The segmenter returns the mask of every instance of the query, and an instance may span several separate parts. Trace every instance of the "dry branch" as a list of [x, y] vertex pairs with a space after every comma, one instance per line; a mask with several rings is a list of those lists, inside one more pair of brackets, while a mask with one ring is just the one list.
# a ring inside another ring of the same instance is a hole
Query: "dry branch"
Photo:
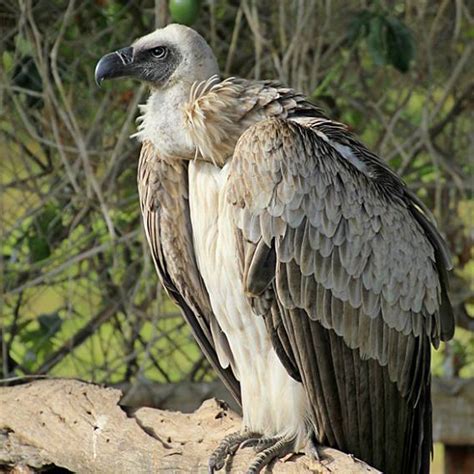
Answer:
[[[189, 414], [146, 408], [141, 408], [130, 413], [119, 406], [122, 393], [118, 390], [71, 380], [38, 380], [28, 384], [0, 389], [0, 466], [12, 466], [25, 465], [37, 469], [47, 466], [57, 466], [76, 472], [124, 473], [177, 472], [207, 473], [207, 460], [211, 452], [225, 435], [239, 429], [241, 419], [227, 405], [214, 399], [206, 401], [196, 412]], [[278, 461], [271, 470], [276, 473], [312, 472], [317, 473], [356, 473], [379, 472], [348, 455], [325, 447], [321, 452], [323, 462], [317, 462], [302, 455], [294, 456], [284, 462]], [[252, 449], [244, 449], [237, 454], [227, 472], [244, 472], [254, 454]]]

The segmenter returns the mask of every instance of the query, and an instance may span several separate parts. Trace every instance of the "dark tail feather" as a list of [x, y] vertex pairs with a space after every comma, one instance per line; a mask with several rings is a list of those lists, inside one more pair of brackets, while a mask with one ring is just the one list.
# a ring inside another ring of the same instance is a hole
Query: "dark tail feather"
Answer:
[[[414, 377], [418, 378], [417, 383], [419, 389], [419, 393], [413, 393], [409, 401], [410, 411], [405, 439], [404, 456], [405, 461], [404, 468], [404, 472], [416, 474], [429, 474], [430, 459], [432, 452], [432, 415], [431, 392], [431, 378], [430, 374], [431, 350], [429, 341], [426, 337], [418, 340], [419, 344], [416, 352], [422, 361], [414, 371]], [[413, 402], [417, 399], [417, 401], [413, 407]]]
[[[350, 453], [387, 474], [428, 474], [432, 444], [431, 429], [431, 409], [429, 372], [430, 346], [428, 338], [419, 341], [413, 357], [412, 375], [418, 379], [414, 384], [417, 389], [407, 396], [402, 396], [395, 382], [390, 381], [387, 367], [382, 367], [375, 359], [363, 360], [357, 350], [350, 349], [342, 338], [315, 321], [310, 321], [297, 311], [288, 311], [290, 317], [286, 329], [290, 332], [295, 346], [304, 349], [305, 357], [301, 357], [298, 363], [313, 411], [312, 415], [317, 441]], [[313, 347], [314, 354], [307, 353]], [[298, 318], [298, 324], [291, 323]]]

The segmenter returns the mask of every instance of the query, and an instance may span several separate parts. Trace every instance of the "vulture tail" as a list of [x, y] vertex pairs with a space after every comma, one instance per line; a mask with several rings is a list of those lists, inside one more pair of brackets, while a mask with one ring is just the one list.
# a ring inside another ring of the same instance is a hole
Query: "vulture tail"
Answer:
[[387, 474], [428, 474], [432, 445], [431, 428], [430, 369], [430, 343], [427, 337], [413, 339], [415, 346], [410, 372], [404, 375], [410, 378], [411, 386], [402, 394], [397, 383], [390, 380], [388, 365], [383, 366], [376, 360], [361, 357], [359, 349], [351, 349], [334, 330], [324, 328], [318, 321], [310, 320], [302, 310], [286, 310], [285, 328], [293, 347], [299, 348], [296, 358], [309, 399], [316, 440], [323, 445], [328, 445], [351, 454]]

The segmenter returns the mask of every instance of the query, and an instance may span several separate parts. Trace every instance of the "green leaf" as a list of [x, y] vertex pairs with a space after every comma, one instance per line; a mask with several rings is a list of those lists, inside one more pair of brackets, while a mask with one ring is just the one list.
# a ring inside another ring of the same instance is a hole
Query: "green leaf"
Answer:
[[52, 204], [47, 204], [42, 210], [33, 220], [32, 224], [29, 230], [28, 241], [28, 246], [30, 254], [30, 260], [32, 263], [41, 261], [47, 258], [51, 255], [51, 244], [54, 244], [63, 234], [62, 215], [58, 207]]
[[344, 116], [344, 122], [356, 129], [357, 129], [361, 127], [365, 124], [366, 120], [366, 116], [360, 111], [356, 109], [349, 109], [345, 111]]
[[2, 62], [5, 72], [8, 73], [13, 69], [14, 64], [13, 57], [11, 53], [7, 51], [4, 51], [2, 55]]
[[25, 55], [15, 64], [13, 76], [13, 80], [14, 84], [20, 87], [32, 90], [38, 92], [42, 92], [42, 79], [34, 61], [33, 57], [30, 55]]
[[387, 58], [389, 63], [393, 65], [397, 69], [402, 72], [407, 72], [410, 66], [410, 63], [414, 56], [415, 50], [414, 41], [410, 30], [399, 20], [393, 17], [386, 17], [386, 23], [387, 27], [386, 32]]
[[47, 258], [51, 255], [51, 250], [46, 238], [37, 235], [33, 235], [28, 237], [28, 246], [29, 250], [30, 260], [33, 263], [41, 261]]
[[62, 320], [56, 311], [55, 313], [45, 314], [41, 315], [37, 318], [41, 329], [45, 335], [50, 338], [59, 331], [62, 325]]
[[35, 223], [41, 233], [52, 238], [56, 237], [61, 234], [63, 229], [62, 220], [62, 216], [59, 210], [56, 206], [52, 204], [48, 204], [35, 219]]
[[473, 27], [467, 28], [464, 29], [464, 37], [467, 39], [474, 39], [474, 25]]
[[369, 53], [374, 63], [378, 65], [385, 65], [390, 64], [402, 72], [408, 71], [411, 62], [414, 56], [415, 50], [414, 40], [410, 31], [401, 21], [384, 11], [376, 10], [378, 11], [362, 10], [354, 16], [349, 27], [348, 38], [351, 42], [361, 38], [366, 38]]
[[52, 337], [61, 329], [63, 321], [60, 317], [57, 312], [47, 314], [42, 314], [37, 317], [37, 321], [39, 326], [38, 328], [24, 331], [21, 332], [20, 336], [20, 340], [25, 344], [31, 343], [32, 348], [36, 349], [41, 346], [49, 342]]
[[368, 50], [375, 64], [380, 65], [387, 64], [387, 48], [385, 31], [386, 33], [386, 22], [384, 17], [378, 15], [371, 18], [369, 26], [369, 33], [367, 39]]
[[72, 24], [66, 29], [65, 36], [68, 40], [74, 40], [80, 37], [81, 32], [77, 23], [73, 23], [75, 24]]
[[29, 349], [25, 353], [23, 357], [22, 364], [22, 366], [29, 370], [31, 370], [34, 366], [37, 360], [37, 355], [33, 350]]
[[363, 10], [355, 14], [350, 23], [348, 30], [348, 37], [349, 41], [353, 42], [362, 37], [366, 37], [369, 31], [369, 27], [370, 21], [375, 14], [367, 10]]
[[327, 91], [328, 87], [335, 79], [338, 75], [341, 69], [341, 62], [330, 69], [324, 78], [321, 82], [312, 93], [310, 97], [316, 98], [320, 97], [323, 93]]
[[33, 50], [33, 46], [32, 45], [25, 37], [20, 34], [18, 34], [15, 38], [15, 44], [17, 49], [23, 57], [24, 56], [29, 55], [31, 54]]
[[108, 2], [106, 8], [104, 9], [104, 13], [108, 20], [108, 23], [111, 24], [117, 21], [117, 20], [120, 16], [121, 12], [123, 12], [123, 6], [119, 3], [121, 2]]

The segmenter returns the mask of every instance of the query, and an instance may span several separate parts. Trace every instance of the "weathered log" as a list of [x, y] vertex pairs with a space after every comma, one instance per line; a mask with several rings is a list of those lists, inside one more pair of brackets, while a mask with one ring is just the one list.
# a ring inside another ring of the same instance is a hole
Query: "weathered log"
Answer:
[[[435, 442], [439, 442], [451, 446], [457, 446], [474, 445], [474, 378], [465, 379], [459, 378], [442, 379], [434, 378], [432, 382], [433, 416], [433, 437]], [[122, 401], [125, 405], [134, 406], [146, 406], [191, 412], [198, 408], [204, 401], [210, 398], [218, 398], [226, 401], [234, 410], [238, 409], [230, 394], [219, 380], [208, 383], [201, 383], [185, 381], [172, 384], [160, 384], [151, 382], [147, 380], [140, 380], [133, 383], [121, 384], [117, 387], [125, 394]]]
[[[123, 394], [118, 390], [72, 380], [43, 380], [13, 387], [0, 388], [0, 466], [9, 467], [17, 466], [15, 472], [20, 472], [20, 466], [24, 466], [23, 472], [29, 472], [28, 467], [38, 469], [48, 466], [57, 466], [74, 472], [89, 473], [106, 473], [207, 472], [207, 459], [212, 451], [226, 434], [239, 430], [241, 418], [224, 403], [214, 399], [204, 402], [198, 410], [190, 414], [147, 408], [127, 410], [118, 405]], [[321, 449], [322, 461], [318, 462], [302, 454], [274, 463], [272, 470], [276, 473], [312, 472], [317, 473], [373, 473], [380, 472], [351, 456], [329, 448]], [[239, 451], [235, 457], [226, 467], [228, 472], [244, 472], [255, 454], [250, 447]]]

